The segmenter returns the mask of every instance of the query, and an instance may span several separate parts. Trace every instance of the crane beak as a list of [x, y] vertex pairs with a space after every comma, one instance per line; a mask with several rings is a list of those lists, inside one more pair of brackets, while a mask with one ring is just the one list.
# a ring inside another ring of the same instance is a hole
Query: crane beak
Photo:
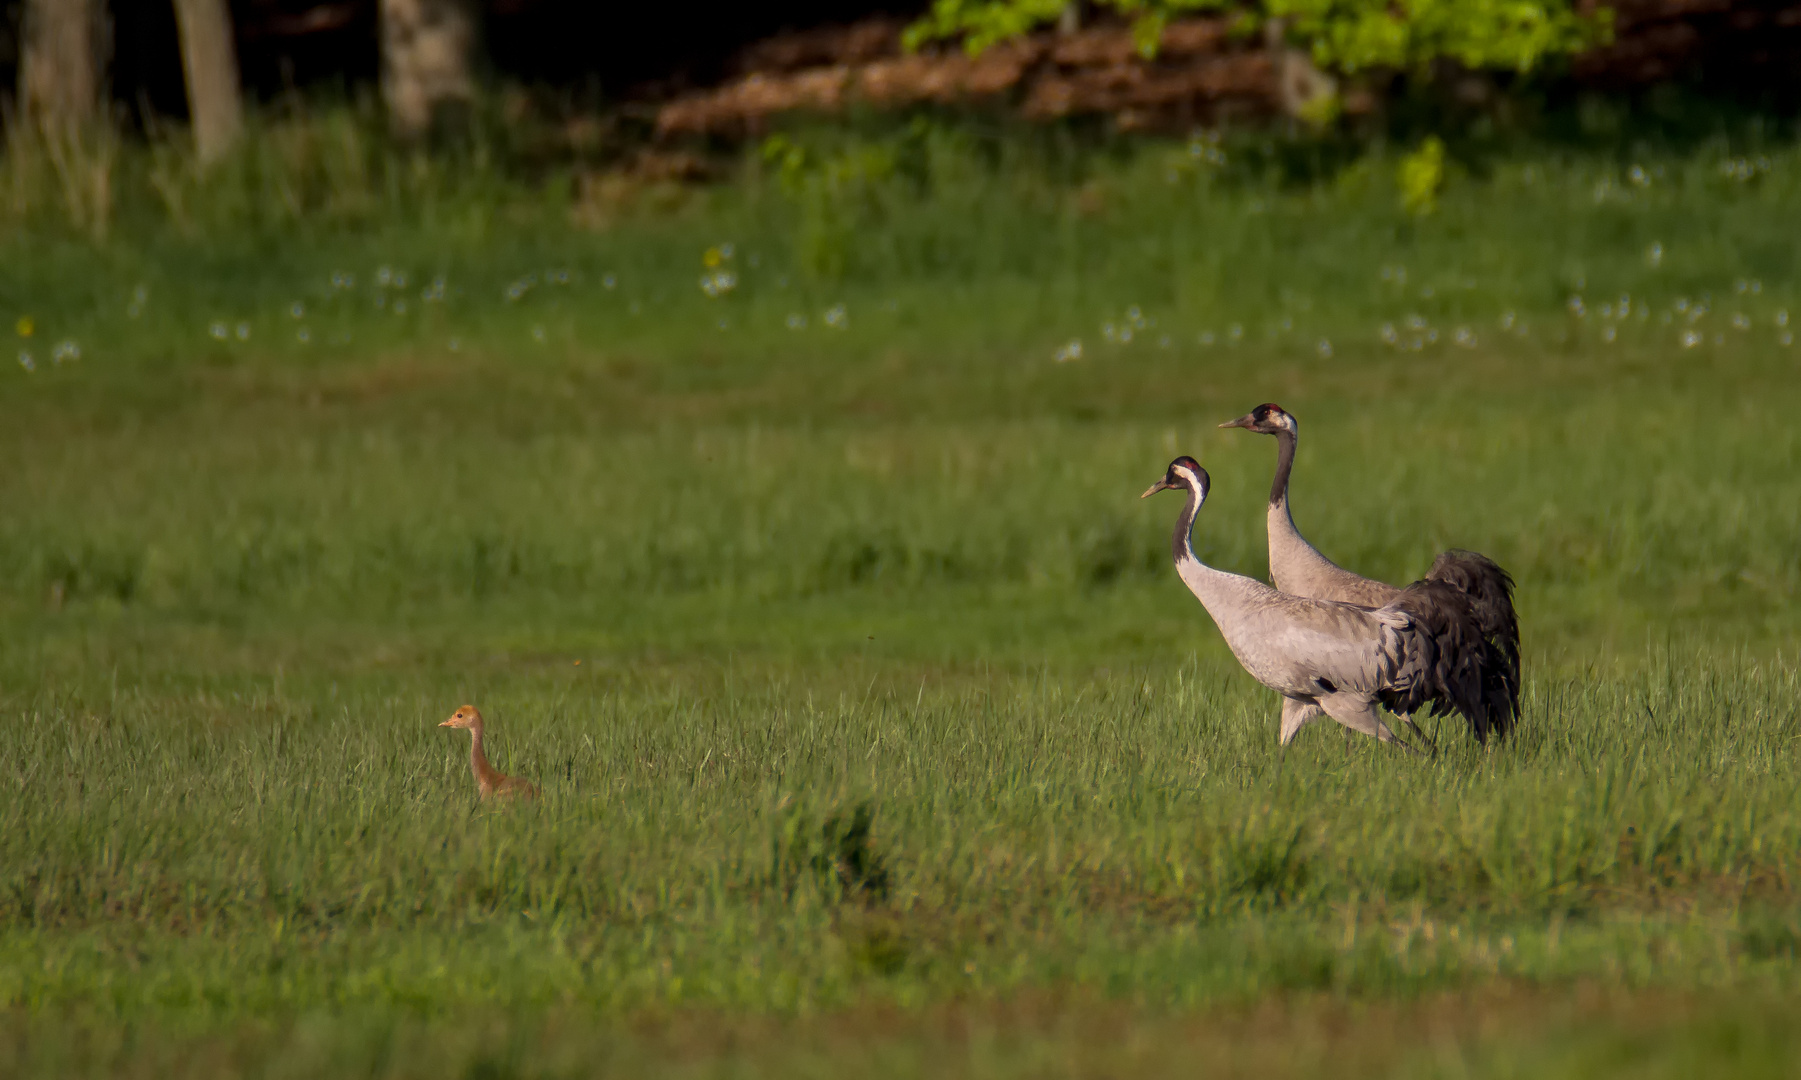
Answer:
[[1141, 498], [1147, 498], [1163, 490], [1167, 490], [1172, 489], [1178, 486], [1169, 482], [1165, 477], [1146, 490], [1141, 496]]
[[1247, 414], [1238, 418], [1218, 425], [1219, 428], [1242, 428], [1251, 429], [1255, 422], [1250, 414]]
[[452, 718], [440, 723], [438, 727], [450, 727], [454, 726], [454, 718]]

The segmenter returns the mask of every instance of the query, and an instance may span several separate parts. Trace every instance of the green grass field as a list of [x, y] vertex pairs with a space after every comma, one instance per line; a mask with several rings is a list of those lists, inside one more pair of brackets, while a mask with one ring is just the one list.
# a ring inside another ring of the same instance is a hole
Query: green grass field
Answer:
[[[0, 384], [0, 1072], [12, 1076], [908, 1076], [1391, 1075], [1433, 1077], [1793, 1075], [1801, 984], [1801, 745], [1801, 361], [1787, 312], [1801, 312], [1801, 151], [1727, 142], [1633, 156], [1529, 148], [1452, 175], [1436, 214], [1407, 218], [1379, 158], [1298, 182], [1180, 143], [1070, 159], [920, 128], [902, 137], [815, 149], [810, 168], [644, 203], [600, 232], [570, 226], [570, 195], [394, 197], [365, 216], [225, 228], [130, 211], [103, 245], [26, 222], [0, 242], [0, 310], [19, 356]], [[1521, 735], [1485, 752], [1446, 725], [1447, 752], [1427, 763], [1310, 727], [1275, 785], [1277, 699], [1243, 674], [1167, 562], [1176, 503], [1136, 498], [1176, 453], [1194, 453], [1215, 476], [1195, 544], [1215, 565], [1260, 576], [1271, 441], [1214, 426], [1268, 399], [1302, 420], [1293, 502], [1301, 529], [1345, 566], [1404, 583], [1451, 544], [1488, 552], [1518, 578], [1528, 679]], [[485, 710], [497, 763], [543, 786], [537, 805], [478, 806], [461, 735], [434, 726], [465, 700]]]

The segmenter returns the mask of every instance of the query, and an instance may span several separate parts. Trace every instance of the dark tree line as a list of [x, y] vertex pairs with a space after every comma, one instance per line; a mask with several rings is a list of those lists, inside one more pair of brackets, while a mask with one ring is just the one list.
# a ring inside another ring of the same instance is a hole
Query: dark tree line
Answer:
[[[747, 44], [779, 31], [848, 22], [879, 14], [910, 20], [926, 12], [928, 0], [796, 0], [610, 5], [592, 0], [0, 0], [0, 105], [14, 121], [49, 128], [77, 127], [114, 116], [188, 118], [201, 159], [211, 160], [228, 150], [240, 129], [245, 101], [323, 85], [351, 92], [378, 87], [396, 136], [413, 140], [458, 117], [484, 79], [552, 85], [581, 91], [597, 103], [629, 97], [662, 98], [738, 74], [733, 65]], [[1614, 42], [1576, 57], [1572, 73], [1582, 85], [1613, 91], [1684, 79], [1744, 91], [1780, 108], [1792, 107], [1801, 75], [1801, 0], [1579, 0], [1580, 9], [1613, 8]], [[1072, 2], [1067, 10], [1113, 8]]]
[[[145, 0], [127, 6], [122, 37], [112, 8], [101, 0], [23, 0], [18, 22], [16, 114], [40, 128], [69, 128], [91, 123], [102, 110], [109, 62], [114, 55], [138, 56], [141, 50], [169, 44], [156, 35], [143, 33]], [[477, 45], [478, 12], [471, 0], [378, 0], [376, 11], [381, 87], [394, 133], [406, 139], [424, 135], [440, 112], [467, 104], [474, 94], [472, 67]], [[212, 161], [227, 152], [242, 128], [244, 86], [238, 58], [239, 25], [229, 0], [167, 0], [175, 26], [185, 105], [201, 161]], [[332, 26], [347, 5], [312, 4], [289, 11], [261, 11], [263, 27], [287, 24], [293, 37]]]
[[109, 101], [124, 113], [190, 117], [205, 154], [231, 144], [246, 97], [267, 99], [294, 88], [324, 85], [351, 90], [378, 83], [397, 134], [416, 137], [468, 99], [480, 77], [580, 88], [603, 99], [707, 84], [726, 75], [731, 55], [747, 42], [785, 29], [852, 20], [875, 13], [917, 16], [925, 0], [788, 0], [778, 3], [603, 4], [587, 0], [13, 0], [0, 3], [0, 100], [13, 89], [12, 112], [44, 123], [85, 123]]

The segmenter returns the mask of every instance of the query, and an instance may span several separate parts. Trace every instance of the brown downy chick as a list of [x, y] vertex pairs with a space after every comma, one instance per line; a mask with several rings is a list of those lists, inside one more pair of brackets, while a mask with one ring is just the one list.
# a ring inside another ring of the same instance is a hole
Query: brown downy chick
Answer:
[[478, 710], [470, 705], [464, 705], [438, 726], [469, 730], [472, 737], [470, 762], [481, 798], [536, 798], [540, 792], [536, 786], [522, 778], [510, 777], [496, 769], [490, 764], [483, 750], [483, 720]]

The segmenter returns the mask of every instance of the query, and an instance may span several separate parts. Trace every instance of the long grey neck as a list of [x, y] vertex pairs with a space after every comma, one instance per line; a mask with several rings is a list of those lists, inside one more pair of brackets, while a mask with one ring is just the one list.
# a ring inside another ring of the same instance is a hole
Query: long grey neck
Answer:
[[1296, 450], [1296, 436], [1292, 431], [1280, 430], [1276, 435], [1279, 450], [1277, 464], [1272, 484], [1269, 500], [1272, 506], [1287, 506], [1290, 477]]
[[1192, 530], [1204, 499], [1198, 487], [1189, 486], [1188, 499], [1172, 536], [1172, 553], [1179, 576], [1213, 618], [1235, 654], [1243, 661], [1241, 631], [1248, 608], [1258, 595], [1269, 592], [1268, 587], [1256, 581], [1211, 567], [1199, 560], [1192, 547]]
[[1186, 490], [1186, 503], [1177, 523], [1172, 537], [1171, 546], [1172, 557], [1179, 569], [1187, 563], [1199, 563], [1192, 549], [1192, 530], [1204, 499], [1198, 487], [1190, 485]]
[[1289, 500], [1290, 476], [1296, 450], [1297, 436], [1293, 430], [1277, 430], [1278, 460], [1272, 484], [1266, 519], [1270, 580], [1280, 590], [1300, 595], [1351, 599], [1329, 591], [1332, 581], [1322, 580], [1321, 575], [1342, 575], [1341, 571], [1300, 534], [1294, 522]]

